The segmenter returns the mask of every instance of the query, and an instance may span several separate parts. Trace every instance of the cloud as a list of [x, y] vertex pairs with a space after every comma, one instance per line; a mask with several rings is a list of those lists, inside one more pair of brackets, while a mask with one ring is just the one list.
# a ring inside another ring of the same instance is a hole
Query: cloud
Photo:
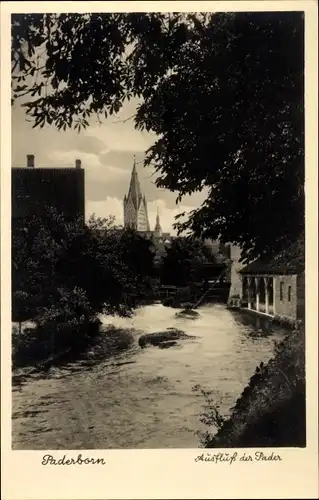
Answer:
[[[60, 131], [48, 125], [42, 128], [33, 129], [31, 122], [26, 121], [26, 116], [23, 108], [16, 105], [12, 109], [12, 166], [24, 166], [26, 155], [30, 153], [35, 155], [36, 165], [44, 167], [47, 166], [55, 166], [57, 160], [61, 166], [60, 156], [54, 153], [57, 152], [61, 153], [76, 150], [80, 153], [79, 157], [86, 153], [105, 154], [108, 150], [104, 142], [94, 136], [88, 136], [84, 134], [78, 134], [75, 130]], [[75, 158], [71, 158], [69, 163], [73, 166]]]
[[98, 181], [102, 179], [103, 177], [108, 179], [108, 182], [116, 182], [119, 180], [123, 180], [127, 175], [126, 171], [113, 165], [107, 164], [102, 164], [100, 157], [94, 153], [86, 153], [76, 150], [66, 152], [54, 151], [51, 156], [56, 166], [63, 165], [72, 165], [77, 158], [81, 159], [82, 166], [85, 170], [85, 175], [87, 179], [92, 180], [94, 179]]
[[127, 117], [131, 116], [136, 110], [137, 101], [125, 104], [117, 117], [109, 117], [100, 124], [93, 115], [90, 120], [90, 126], [78, 134], [75, 130], [69, 129], [62, 131], [46, 124], [43, 128], [32, 129], [32, 122], [26, 121], [27, 117], [23, 108], [16, 103], [12, 109], [12, 153], [14, 166], [24, 166], [26, 154], [31, 153], [37, 157], [39, 164], [49, 164], [52, 150], [61, 152], [76, 149], [82, 154], [91, 153], [102, 155], [110, 151], [129, 152], [131, 157], [135, 153], [146, 151], [154, 141], [156, 136], [145, 131], [139, 131], [135, 129], [133, 119], [125, 121]]
[[134, 126], [134, 116], [139, 103], [138, 99], [131, 99], [130, 102], [126, 101], [116, 117], [110, 116], [100, 125], [95, 118], [90, 119], [90, 126], [85, 132], [85, 136], [98, 138], [108, 149], [114, 151], [125, 151], [133, 153], [140, 152], [144, 152], [153, 144], [156, 139], [155, 135], [149, 132], [136, 130]]
[[93, 201], [87, 200], [85, 210], [86, 216], [86, 220], [88, 220], [90, 216], [94, 214], [98, 217], [102, 217], [102, 218], [110, 216], [115, 216], [115, 221], [117, 225], [123, 225], [123, 204], [121, 200], [117, 198], [113, 197], [107, 196], [105, 200], [101, 201]]
[[173, 228], [173, 224], [176, 222], [175, 217], [179, 214], [185, 212], [187, 214], [195, 208], [197, 208], [193, 206], [189, 206], [181, 204], [173, 208], [168, 207], [166, 201], [163, 199], [159, 199], [148, 203], [148, 211], [150, 224], [152, 229], [154, 229], [156, 221], [157, 211], [158, 210], [160, 218], [160, 222], [163, 232], [169, 232], [172, 234], [176, 234], [176, 232]]
[[110, 123], [107, 120], [104, 124], [92, 126], [84, 132], [87, 137], [94, 137], [103, 142], [108, 150], [117, 151], [125, 151], [133, 153], [138, 152], [145, 152], [155, 141], [156, 137], [148, 132], [135, 130], [133, 123], [122, 123], [116, 120]]
[[[177, 210], [175, 202], [177, 194], [156, 187], [155, 182], [158, 175], [152, 167], [143, 168], [144, 153], [154, 140], [155, 136], [135, 130], [133, 120], [124, 121], [136, 111], [137, 100], [133, 100], [124, 105], [118, 117], [109, 117], [102, 125], [98, 124], [96, 119], [92, 118], [88, 129], [78, 134], [75, 130], [59, 131], [52, 127], [48, 126], [32, 129], [32, 123], [27, 121], [24, 109], [15, 104], [12, 109], [12, 166], [26, 166], [26, 155], [30, 153], [35, 155], [35, 165], [41, 167], [75, 167], [75, 159], [81, 159], [82, 165], [85, 170], [85, 196], [89, 203], [96, 202], [96, 207], [104, 212], [105, 206], [105, 200], [114, 199], [122, 200], [128, 190], [133, 162], [133, 155], [136, 156], [137, 167], [142, 190], [149, 202], [161, 199], [166, 204], [161, 209], [163, 218], [172, 221], [172, 216]], [[183, 199], [182, 204], [189, 206], [199, 206], [207, 195], [207, 190], [200, 193], [196, 193]], [[152, 216], [152, 205], [150, 205], [150, 214], [151, 222], [156, 216], [156, 208]]]

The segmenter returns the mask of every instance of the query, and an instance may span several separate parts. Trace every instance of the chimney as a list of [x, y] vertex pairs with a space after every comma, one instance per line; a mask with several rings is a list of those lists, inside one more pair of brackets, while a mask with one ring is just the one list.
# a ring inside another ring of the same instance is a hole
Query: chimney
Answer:
[[81, 161], [80, 159], [76, 159], [75, 162], [75, 168], [77, 169], [81, 169]]
[[27, 157], [27, 167], [30, 168], [34, 168], [35, 164], [34, 163], [35, 156], [32, 154], [28, 154]]

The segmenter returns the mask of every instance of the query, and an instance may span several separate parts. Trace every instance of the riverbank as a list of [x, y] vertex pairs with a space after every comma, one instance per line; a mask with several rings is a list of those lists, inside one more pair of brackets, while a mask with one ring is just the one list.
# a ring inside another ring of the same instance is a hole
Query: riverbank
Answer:
[[288, 334], [284, 340], [277, 345], [274, 356], [268, 363], [259, 365], [233, 408], [230, 416], [226, 419], [218, 419], [218, 410], [212, 405], [210, 409], [214, 421], [218, 428], [218, 432], [213, 436], [207, 434], [202, 443], [207, 448], [248, 447], [262, 447], [273, 446], [287, 447], [291, 446], [298, 447], [306, 447], [305, 374], [305, 333], [303, 327]]
[[241, 298], [233, 297], [228, 300], [227, 305], [228, 309], [238, 311], [256, 318], [261, 318], [267, 321], [272, 324], [282, 326], [290, 329], [294, 329], [299, 322], [300, 324], [300, 320], [294, 319], [287, 317], [278, 315], [274, 315], [246, 307], [241, 306]]
[[[81, 365], [90, 366], [102, 360], [106, 360], [116, 356], [132, 347], [134, 340], [133, 332], [127, 328], [116, 328], [111, 325], [104, 325], [96, 324], [86, 336], [78, 335], [78, 338], [74, 335], [73, 345], [70, 345], [70, 339], [66, 339], [66, 345], [55, 346], [54, 352], [50, 352], [50, 345], [43, 338], [37, 339], [39, 333], [35, 327], [31, 324], [21, 332], [20, 344], [14, 346], [18, 351], [13, 350], [13, 383], [17, 384], [27, 376], [36, 373], [46, 373], [52, 368], [62, 367], [70, 363], [78, 363]], [[28, 337], [30, 337], [29, 344], [25, 343]]]

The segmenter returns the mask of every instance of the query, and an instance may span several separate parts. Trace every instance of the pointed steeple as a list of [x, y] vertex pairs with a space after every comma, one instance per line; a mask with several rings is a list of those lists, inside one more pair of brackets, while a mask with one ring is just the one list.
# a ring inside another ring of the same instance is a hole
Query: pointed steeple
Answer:
[[159, 210], [158, 206], [157, 205], [157, 213], [156, 222], [156, 226], [160, 226]]
[[136, 168], [136, 159], [134, 154], [133, 170], [132, 168], [131, 179], [127, 199], [131, 199], [133, 203], [135, 208], [138, 209], [142, 198], [142, 194], [140, 185]]
[[132, 227], [140, 231], [150, 231], [147, 209], [147, 203], [146, 198], [142, 194], [136, 166], [136, 160], [134, 155], [133, 167], [131, 177], [128, 193], [124, 198], [124, 227]]
[[157, 206], [157, 213], [155, 229], [154, 230], [155, 236], [159, 236], [158, 237], [162, 236], [162, 229], [160, 223], [159, 209]]

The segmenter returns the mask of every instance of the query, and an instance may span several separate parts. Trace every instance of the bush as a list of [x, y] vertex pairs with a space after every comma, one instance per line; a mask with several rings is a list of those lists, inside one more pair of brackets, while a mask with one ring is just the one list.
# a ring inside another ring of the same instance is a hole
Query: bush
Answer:
[[186, 286], [190, 283], [196, 281], [201, 281], [205, 275], [204, 270], [206, 265], [210, 264], [211, 266], [215, 263], [213, 257], [203, 242], [194, 238], [186, 237], [176, 237], [166, 249], [165, 253], [161, 260], [160, 267], [160, 273], [161, 283], [179, 286]]
[[[223, 416], [220, 412], [220, 408], [219, 404], [217, 404], [212, 396], [212, 391], [208, 391], [204, 389], [198, 384], [193, 387], [193, 391], [198, 394], [204, 397], [205, 402], [203, 411], [201, 413], [199, 418], [200, 422], [207, 426], [211, 428], [216, 432], [219, 432], [222, 428], [225, 422], [225, 418]], [[205, 432], [201, 431], [197, 431], [196, 433], [200, 439], [200, 445], [206, 447], [211, 439], [211, 433], [207, 431]]]
[[181, 304], [180, 299], [174, 296], [175, 297], [167, 297], [162, 300], [162, 304], [166, 307], [176, 308], [180, 308], [181, 306]]
[[[46, 214], [41, 218], [36, 217], [14, 226], [12, 247], [13, 255], [12, 303], [13, 319], [19, 321], [19, 336], [13, 340], [15, 362], [22, 363], [22, 356], [26, 355], [26, 363], [48, 355], [62, 348], [77, 346], [85, 340], [99, 313], [114, 315], [130, 316], [140, 300], [152, 292], [152, 285], [150, 277], [152, 273], [153, 255], [150, 242], [131, 231], [119, 230], [114, 227], [113, 219], [99, 219], [92, 216], [86, 226], [81, 219], [70, 221], [54, 209], [48, 208]], [[22, 334], [21, 323], [30, 318], [36, 323], [37, 327], [34, 331]], [[143, 263], [147, 263], [146, 270]]]
[[29, 366], [33, 366], [50, 360], [54, 362], [58, 360], [59, 356], [68, 352], [80, 352], [88, 346], [98, 331], [99, 326], [97, 322], [89, 322], [82, 317], [74, 321], [54, 323], [49, 321], [39, 324], [33, 328], [25, 328], [19, 336], [13, 331], [12, 354], [12, 360], [13, 368]]

